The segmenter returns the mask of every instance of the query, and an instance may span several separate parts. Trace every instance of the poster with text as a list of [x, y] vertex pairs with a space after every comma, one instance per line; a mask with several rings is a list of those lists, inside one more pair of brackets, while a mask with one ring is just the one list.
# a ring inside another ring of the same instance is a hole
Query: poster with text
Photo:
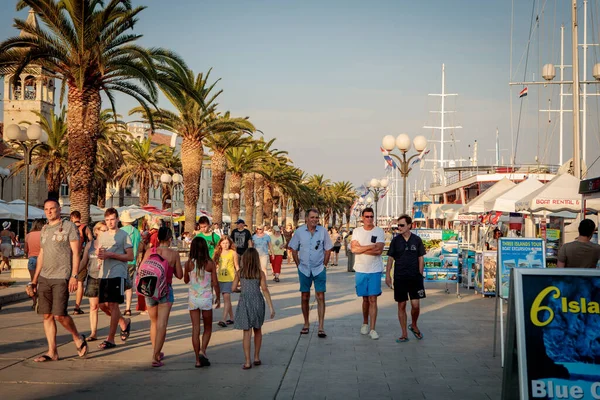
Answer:
[[481, 293], [485, 296], [492, 296], [496, 295], [496, 290], [497, 258], [497, 251], [483, 251], [482, 256], [481, 279], [483, 287]]
[[546, 260], [544, 250], [544, 241], [540, 238], [535, 239], [531, 238], [501, 238], [499, 242], [498, 249], [499, 282], [500, 288], [499, 294], [501, 298], [507, 299], [509, 295], [509, 290], [510, 272], [512, 268], [546, 268]]
[[521, 399], [600, 399], [600, 348], [597, 341], [600, 336], [600, 271], [594, 270], [559, 269], [523, 269], [515, 268], [515, 291], [512, 295], [515, 302], [519, 375]]
[[424, 280], [430, 282], [456, 282], [458, 279], [458, 240], [453, 240], [445, 241], [441, 239], [445, 237], [454, 238], [456, 232], [437, 229], [418, 229], [411, 232], [421, 238], [426, 252], [424, 259]]

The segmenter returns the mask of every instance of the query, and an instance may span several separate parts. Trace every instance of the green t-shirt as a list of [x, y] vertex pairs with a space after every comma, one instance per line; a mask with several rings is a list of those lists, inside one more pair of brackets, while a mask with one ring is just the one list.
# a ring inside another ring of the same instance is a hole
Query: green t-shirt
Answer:
[[131, 241], [133, 248], [134, 260], [130, 262], [127, 263], [129, 264], [136, 264], [136, 262], [140, 241], [141, 243], [141, 235], [138, 229], [130, 225], [126, 225], [128, 226], [122, 226], [121, 229], [127, 233]]
[[207, 235], [201, 232], [200, 232], [195, 236], [202, 238], [206, 241], [208, 245], [209, 255], [211, 259], [212, 259], [215, 249], [220, 239], [220, 236], [214, 233], [211, 233]]

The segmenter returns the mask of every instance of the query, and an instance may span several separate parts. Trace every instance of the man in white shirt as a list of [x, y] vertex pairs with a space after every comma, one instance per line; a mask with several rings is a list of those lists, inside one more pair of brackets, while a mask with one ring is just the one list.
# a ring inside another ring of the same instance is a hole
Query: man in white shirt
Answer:
[[362, 211], [363, 226], [355, 229], [352, 236], [351, 247], [352, 252], [355, 256], [355, 262], [354, 266], [357, 295], [363, 297], [362, 312], [363, 310], [363, 323], [361, 329], [361, 334], [368, 335], [374, 340], [380, 338], [375, 329], [378, 309], [377, 306], [377, 297], [382, 294], [381, 285], [381, 281], [383, 270], [383, 264], [381, 256], [384, 248], [385, 242], [384, 232], [381, 228], [374, 226], [374, 212], [372, 208], [368, 207]]

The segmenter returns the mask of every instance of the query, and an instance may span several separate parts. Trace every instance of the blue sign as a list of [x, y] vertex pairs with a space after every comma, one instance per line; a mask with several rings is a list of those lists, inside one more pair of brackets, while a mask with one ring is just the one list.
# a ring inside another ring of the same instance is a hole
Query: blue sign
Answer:
[[498, 248], [498, 261], [500, 294], [500, 298], [507, 299], [509, 295], [510, 270], [513, 268], [546, 268], [546, 260], [544, 248], [544, 241], [540, 238], [500, 238]]

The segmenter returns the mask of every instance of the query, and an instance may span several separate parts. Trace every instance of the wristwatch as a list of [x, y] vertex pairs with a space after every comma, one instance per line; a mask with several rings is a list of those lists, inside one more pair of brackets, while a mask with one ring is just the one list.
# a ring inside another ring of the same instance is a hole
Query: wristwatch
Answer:
[[77, 275], [71, 275], [71, 278], [77, 278]]

